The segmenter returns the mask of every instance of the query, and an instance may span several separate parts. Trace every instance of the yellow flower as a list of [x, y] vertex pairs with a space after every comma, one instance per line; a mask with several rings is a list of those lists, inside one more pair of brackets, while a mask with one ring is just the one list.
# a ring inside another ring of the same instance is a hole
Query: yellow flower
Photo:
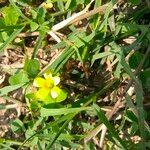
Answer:
[[46, 9], [51, 9], [53, 6], [54, 5], [50, 2], [44, 2], [40, 5]]
[[37, 77], [34, 79], [33, 86], [38, 87], [38, 90], [35, 95], [38, 100], [41, 101], [46, 102], [44, 103], [49, 103], [60, 102], [66, 99], [67, 95], [67, 93], [63, 90], [58, 87], [58, 85], [60, 82], [60, 77], [56, 76], [53, 77], [51, 72], [48, 72], [44, 74], [44, 78], [40, 77]]

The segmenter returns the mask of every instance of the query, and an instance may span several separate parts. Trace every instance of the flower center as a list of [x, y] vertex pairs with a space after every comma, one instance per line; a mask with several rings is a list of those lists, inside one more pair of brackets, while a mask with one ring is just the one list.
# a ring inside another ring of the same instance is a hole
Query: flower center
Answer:
[[44, 88], [48, 89], [53, 87], [54, 85], [54, 83], [53, 83], [48, 80], [46, 80], [44, 84]]

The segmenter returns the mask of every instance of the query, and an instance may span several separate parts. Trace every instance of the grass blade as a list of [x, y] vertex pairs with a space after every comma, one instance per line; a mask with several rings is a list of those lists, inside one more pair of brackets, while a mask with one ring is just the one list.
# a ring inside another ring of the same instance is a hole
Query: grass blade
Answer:
[[15, 90], [25, 85], [25, 83], [23, 83], [19, 84], [10, 86], [6, 86], [0, 89], [0, 96], [3, 96], [10, 92]]
[[89, 107], [74, 108], [65, 108], [51, 109], [43, 108], [42, 106], [41, 111], [41, 116], [43, 117], [50, 116], [61, 115], [73, 113], [79, 113], [79, 112], [84, 110], [88, 110], [91, 108]]
[[120, 138], [115, 129], [110, 123], [103, 112], [98, 105], [94, 104], [93, 105], [93, 106], [97, 113], [99, 118], [105, 125], [108, 129], [113, 137], [114, 137], [116, 142], [120, 144], [122, 149], [127, 149], [125, 144], [123, 140]]
[[2, 51], [14, 40], [19, 33], [23, 30], [24, 26], [23, 27], [17, 30], [14, 30], [14, 31], [10, 36], [0, 47], [0, 51]]

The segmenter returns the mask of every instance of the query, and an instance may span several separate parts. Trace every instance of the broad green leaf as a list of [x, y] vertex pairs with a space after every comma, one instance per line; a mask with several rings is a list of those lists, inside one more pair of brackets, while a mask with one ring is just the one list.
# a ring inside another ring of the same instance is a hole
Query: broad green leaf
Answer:
[[6, 41], [9, 37], [8, 33], [6, 32], [1, 32], [1, 34], [3, 41]]
[[25, 83], [29, 82], [28, 76], [26, 72], [22, 71], [20, 71], [20, 72], [14, 75], [9, 78], [9, 83], [12, 85], [20, 84], [21, 83]]
[[42, 7], [40, 7], [37, 14], [37, 19], [39, 24], [40, 24], [44, 23], [45, 19], [46, 10]]
[[[60, 102], [64, 101], [67, 97], [67, 92], [63, 90], [56, 86], [57, 87], [52, 88], [51, 90], [51, 94], [54, 99], [54, 102]], [[56, 95], [56, 99], [55, 97]]]
[[36, 31], [34, 30], [38, 29], [39, 25], [35, 22], [31, 21], [30, 24], [31, 32]]
[[40, 65], [39, 61], [36, 59], [30, 59], [29, 61], [28, 57], [25, 62], [25, 66], [24, 67], [25, 71], [27, 71], [28, 75], [33, 78], [36, 76], [37, 76], [38, 72], [39, 74]]
[[28, 21], [30, 21], [30, 19], [25, 16], [17, 5], [16, 5], [14, 0], [9, 0], [10, 3], [18, 14], [24, 19]]
[[67, 92], [61, 89], [61, 90], [58, 96], [55, 101], [57, 102], [61, 102], [65, 100], [67, 97]]
[[0, 18], [0, 30], [1, 32], [1, 28], [5, 27], [5, 25], [4, 18]]
[[15, 25], [17, 23], [19, 16], [19, 15], [16, 11], [12, 6], [8, 6], [10, 7], [4, 7], [3, 12], [4, 19], [6, 26]]
[[42, 117], [50, 116], [63, 115], [69, 114], [72, 113], [77, 113], [81, 111], [88, 110], [91, 108], [89, 107], [75, 108], [63, 108], [53, 109], [49, 109], [42, 107], [40, 111]]
[[8, 94], [8, 93], [17, 89], [24, 86], [25, 84], [26, 83], [22, 83], [20, 84], [8, 86], [6, 86], [0, 89], [0, 96], [3, 96]]
[[32, 18], [35, 19], [36, 19], [37, 15], [37, 12], [33, 9], [31, 10]]

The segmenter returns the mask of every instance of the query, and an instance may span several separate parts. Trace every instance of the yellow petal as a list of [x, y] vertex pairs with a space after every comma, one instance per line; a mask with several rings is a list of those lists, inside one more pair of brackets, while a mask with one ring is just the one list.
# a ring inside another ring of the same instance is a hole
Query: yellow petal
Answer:
[[57, 76], [53, 77], [53, 79], [54, 85], [58, 85], [60, 81], [60, 77]]
[[46, 9], [49, 9], [53, 7], [53, 4], [51, 2], [47, 3], [44, 2], [40, 5]]
[[44, 76], [45, 79], [50, 78], [52, 78], [52, 73], [49, 71], [45, 73]]
[[58, 85], [60, 81], [60, 77], [56, 76], [53, 77], [51, 72], [49, 71], [44, 74], [45, 79], [49, 79], [49, 77], [52, 81], [53, 80], [54, 85]]
[[54, 86], [54, 82], [51, 78], [47, 78], [46, 80], [45, 78], [45, 86], [44, 84], [45, 88], [52, 88]]
[[54, 99], [57, 98], [60, 92], [60, 88], [56, 86], [52, 88], [50, 92], [53, 99], [54, 97]]
[[45, 79], [41, 78], [42, 77], [38, 77], [34, 79], [33, 86], [38, 87], [44, 87], [45, 83]]
[[36, 92], [36, 96], [38, 100], [43, 101], [47, 98], [50, 92], [50, 90], [46, 88], [41, 88]]

